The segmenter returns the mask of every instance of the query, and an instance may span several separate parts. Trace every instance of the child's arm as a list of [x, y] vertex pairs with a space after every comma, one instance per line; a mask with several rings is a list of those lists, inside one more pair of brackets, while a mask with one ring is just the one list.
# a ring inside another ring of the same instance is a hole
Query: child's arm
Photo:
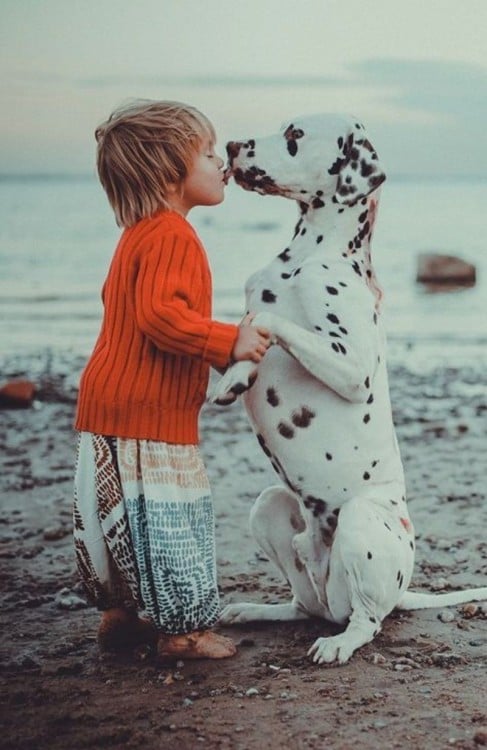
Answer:
[[190, 237], [174, 233], [167, 233], [161, 238], [156, 238], [152, 247], [143, 254], [135, 286], [135, 312], [138, 325], [157, 347], [168, 352], [199, 357], [216, 367], [226, 367], [231, 359], [237, 360], [248, 359], [259, 362], [266, 348], [265, 338], [257, 327], [235, 325], [216, 321], [202, 315], [198, 310], [202, 295], [209, 294], [209, 272], [206, 267], [206, 260], [196, 242]]

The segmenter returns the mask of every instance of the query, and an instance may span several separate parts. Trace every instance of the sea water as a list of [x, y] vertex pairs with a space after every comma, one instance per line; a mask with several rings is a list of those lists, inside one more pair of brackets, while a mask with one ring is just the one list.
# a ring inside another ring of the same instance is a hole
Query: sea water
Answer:
[[[487, 210], [487, 180], [389, 180], [382, 187], [381, 202], [372, 249], [374, 266], [384, 292], [384, 314], [389, 344], [389, 357], [417, 369], [440, 365], [485, 365], [487, 334], [487, 248], [485, 238], [485, 222]], [[94, 177], [64, 177], [0, 178], [0, 354], [2, 358], [49, 350], [88, 356], [96, 338], [102, 315], [100, 292], [119, 234], [104, 193]], [[290, 242], [297, 217], [296, 204], [283, 198], [257, 196], [230, 185], [222, 206], [194, 209], [189, 216], [208, 252], [213, 272], [214, 290], [214, 318], [237, 322], [245, 311], [244, 284], [249, 275], [268, 262]], [[420, 252], [451, 253], [475, 264], [477, 271], [477, 285], [460, 291], [433, 293], [415, 282], [417, 258]]]

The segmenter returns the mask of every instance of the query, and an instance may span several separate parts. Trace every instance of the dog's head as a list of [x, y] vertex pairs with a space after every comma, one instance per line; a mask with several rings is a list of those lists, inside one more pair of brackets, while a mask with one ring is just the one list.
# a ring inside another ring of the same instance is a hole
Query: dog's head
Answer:
[[385, 178], [383, 169], [361, 123], [354, 119], [325, 114], [297, 118], [285, 123], [277, 135], [240, 142], [231, 141], [226, 146], [229, 160], [227, 175], [231, 175], [241, 187], [266, 195], [279, 195], [309, 204], [316, 208], [324, 205], [328, 198], [341, 205], [352, 205], [378, 188]]

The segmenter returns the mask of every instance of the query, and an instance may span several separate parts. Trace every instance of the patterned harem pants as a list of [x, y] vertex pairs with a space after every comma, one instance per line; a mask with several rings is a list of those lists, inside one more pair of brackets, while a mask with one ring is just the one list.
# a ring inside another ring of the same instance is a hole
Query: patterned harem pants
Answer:
[[197, 445], [176, 445], [153, 441], [115, 438], [82, 432], [79, 439], [74, 498], [74, 537], [77, 565], [89, 601], [100, 609], [119, 607], [135, 609], [149, 616], [161, 632], [175, 634], [208, 628], [215, 624], [220, 610], [216, 576], [213, 505], [207, 476]]

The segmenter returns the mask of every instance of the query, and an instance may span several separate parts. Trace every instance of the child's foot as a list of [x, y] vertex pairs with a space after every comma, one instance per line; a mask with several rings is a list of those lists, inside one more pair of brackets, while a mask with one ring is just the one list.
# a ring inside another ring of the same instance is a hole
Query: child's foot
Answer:
[[153, 624], [148, 620], [139, 618], [135, 612], [120, 608], [113, 608], [103, 612], [101, 622], [99, 626], [97, 638], [100, 646], [103, 650], [112, 651], [120, 651], [132, 648], [142, 643], [155, 644], [157, 639], [157, 631]]
[[210, 630], [196, 631], [188, 634], [176, 635], [163, 635], [159, 636], [157, 649], [159, 657], [164, 658], [195, 659], [218, 659], [227, 658], [235, 655], [237, 648], [231, 639], [217, 634]]

